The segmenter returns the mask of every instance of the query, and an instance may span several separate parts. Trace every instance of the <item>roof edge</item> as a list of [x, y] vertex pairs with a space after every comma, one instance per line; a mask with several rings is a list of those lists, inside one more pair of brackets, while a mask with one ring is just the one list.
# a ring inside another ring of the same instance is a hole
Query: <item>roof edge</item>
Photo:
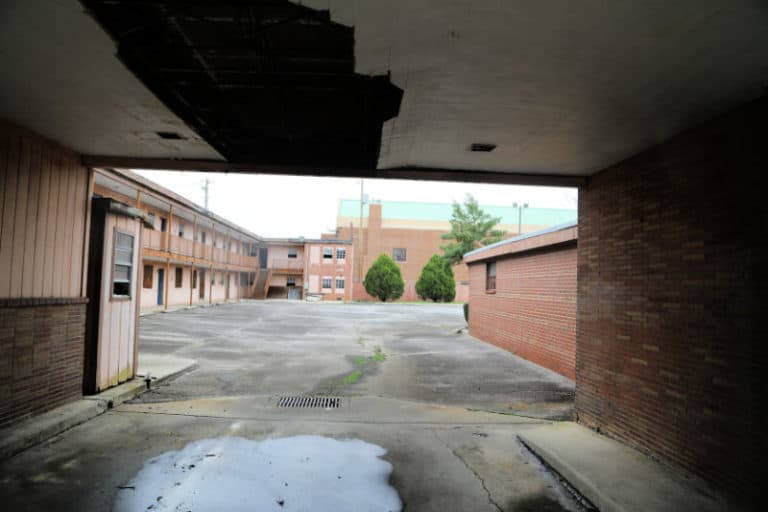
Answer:
[[463, 259], [465, 263], [469, 263], [550, 246], [578, 240], [578, 220], [553, 226], [549, 228], [525, 234], [511, 238], [465, 253]]

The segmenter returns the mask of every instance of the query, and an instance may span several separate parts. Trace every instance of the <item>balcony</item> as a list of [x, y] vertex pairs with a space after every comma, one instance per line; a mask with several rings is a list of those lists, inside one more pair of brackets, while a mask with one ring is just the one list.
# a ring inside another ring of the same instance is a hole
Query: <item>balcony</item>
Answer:
[[[170, 248], [170, 253], [194, 258], [198, 260], [203, 260], [243, 267], [248, 267], [254, 270], [258, 269], [259, 261], [258, 257], [249, 256], [235, 253], [222, 248], [214, 247], [210, 245], [155, 230], [145, 229], [143, 233], [143, 242], [144, 248], [160, 251], [166, 251], [166, 239]], [[303, 265], [299, 263], [299, 269], [303, 269]]]
[[300, 274], [303, 273], [304, 265], [303, 259], [295, 258], [275, 258], [269, 261], [268, 268], [276, 273]]

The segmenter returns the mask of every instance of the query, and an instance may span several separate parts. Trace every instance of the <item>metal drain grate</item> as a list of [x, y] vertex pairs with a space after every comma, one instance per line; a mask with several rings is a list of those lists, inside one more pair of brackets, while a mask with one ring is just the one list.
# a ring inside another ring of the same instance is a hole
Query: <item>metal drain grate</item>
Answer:
[[279, 396], [277, 399], [277, 407], [290, 408], [333, 408], [333, 409], [341, 407], [341, 397], [323, 396], [311, 396], [295, 395], [293, 396]]

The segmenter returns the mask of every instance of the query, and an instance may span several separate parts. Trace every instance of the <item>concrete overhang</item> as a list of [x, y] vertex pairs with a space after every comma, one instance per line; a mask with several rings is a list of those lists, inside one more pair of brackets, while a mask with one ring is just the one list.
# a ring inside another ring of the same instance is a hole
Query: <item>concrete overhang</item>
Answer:
[[[247, 162], [230, 163], [117, 59], [115, 43], [76, 0], [7, 0], [0, 7], [0, 116], [29, 128], [82, 153], [89, 165], [128, 167], [474, 181], [505, 183], [579, 185], [584, 178], [698, 123], [764, 94], [768, 81], [768, 3], [754, 0], [604, 1], [491, 1], [461, 2], [396, 0], [361, 4], [354, 0], [307, 0], [301, 5], [329, 12], [333, 22], [354, 28], [354, 72], [367, 76], [390, 74], [391, 82], [404, 91], [398, 115], [384, 123], [376, 168], [273, 164], [252, 155]], [[198, 0], [196, 5], [263, 5], [265, 1], [209, 2]], [[496, 145], [491, 152], [469, 151], [473, 142]], [[178, 139], [162, 138], [167, 131], [180, 135]]]

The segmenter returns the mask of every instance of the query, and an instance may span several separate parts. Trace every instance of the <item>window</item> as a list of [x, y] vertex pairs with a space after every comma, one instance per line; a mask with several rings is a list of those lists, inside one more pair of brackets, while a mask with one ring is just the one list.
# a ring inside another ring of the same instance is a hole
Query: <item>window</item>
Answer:
[[131, 281], [133, 262], [133, 254], [134, 236], [127, 234], [115, 231], [115, 239], [113, 253], [114, 264], [113, 273], [113, 288], [112, 295], [118, 297], [131, 297]]
[[345, 282], [344, 278], [341, 278], [337, 277], [336, 280], [336, 289], [343, 290], [345, 286]]
[[496, 262], [490, 262], [486, 264], [486, 291], [496, 291]]
[[329, 277], [323, 277], [322, 282], [322, 288], [325, 289], [330, 289], [332, 286], [332, 279]]
[[294, 259], [297, 258], [297, 252], [296, 248], [289, 248], [288, 251], [288, 258]]
[[211, 273], [211, 278], [210, 285], [211, 287], [215, 286], [216, 278], [216, 273], [217, 272], [213, 271]]
[[204, 231], [203, 230], [200, 234], [200, 238], [202, 243], [204, 244], [206, 243], [207, 233]]
[[406, 262], [406, 249], [404, 248], [394, 248], [393, 251], [393, 259], [397, 262]]
[[323, 248], [323, 259], [332, 259], [333, 257], [333, 252], [332, 248]]
[[225, 273], [223, 272], [221, 272], [219, 273], [220, 277], [220, 284], [223, 285], [225, 280]]
[[166, 232], [167, 228], [167, 219], [165, 218], [160, 218], [160, 231], [162, 232]]
[[193, 270], [192, 275], [192, 288], [197, 288], [197, 280], [198, 276], [197, 275], [197, 270]]
[[336, 252], [336, 259], [339, 260], [345, 260], [346, 256], [346, 249], [337, 249]]
[[178, 236], [182, 238], [184, 237], [184, 231], [185, 227], [183, 223], [179, 223], [179, 225]]
[[143, 288], [147, 289], [151, 289], [153, 286], [153, 265], [144, 265], [143, 270]]
[[295, 277], [287, 277], [287, 286], [294, 286], [296, 285], [296, 281]]
[[176, 267], [175, 270], [175, 287], [177, 288], [181, 288], [183, 284], [183, 269], [180, 267]]

